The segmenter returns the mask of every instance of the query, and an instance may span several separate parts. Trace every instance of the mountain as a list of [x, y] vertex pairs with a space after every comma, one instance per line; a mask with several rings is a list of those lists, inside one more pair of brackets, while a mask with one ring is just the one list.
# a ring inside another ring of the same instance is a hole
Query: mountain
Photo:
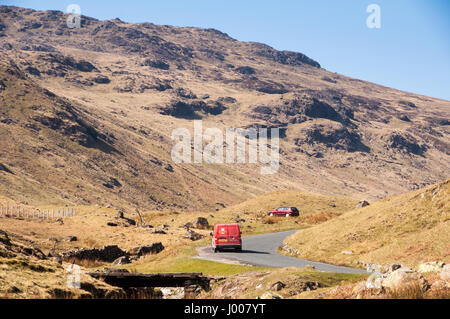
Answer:
[[[299, 190], [334, 196], [348, 196], [373, 200], [426, 186], [448, 178], [450, 102], [397, 90], [351, 78], [322, 69], [319, 63], [301, 53], [276, 50], [264, 44], [238, 41], [217, 30], [156, 25], [149, 23], [131, 24], [117, 19], [104, 21], [82, 16], [80, 29], [69, 29], [66, 23], [67, 15], [58, 11], [38, 11], [8, 6], [0, 6], [0, 195], [29, 205], [94, 204], [117, 207], [171, 210], [199, 210], [219, 208], [247, 200], [261, 194], [282, 189]], [[171, 160], [172, 131], [177, 128], [193, 129], [193, 119], [203, 120], [203, 128], [280, 128], [280, 172], [272, 175], [260, 175], [261, 164], [176, 164]]]

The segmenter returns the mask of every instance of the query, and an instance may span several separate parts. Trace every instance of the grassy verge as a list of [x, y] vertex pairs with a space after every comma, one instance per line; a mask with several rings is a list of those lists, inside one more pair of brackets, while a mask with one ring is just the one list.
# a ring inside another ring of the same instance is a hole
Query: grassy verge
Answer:
[[205, 260], [194, 258], [197, 254], [197, 248], [209, 245], [209, 240], [202, 240], [197, 242], [166, 250], [157, 255], [151, 255], [134, 263], [120, 267], [127, 269], [131, 272], [140, 273], [158, 273], [181, 272], [200, 272], [207, 275], [220, 276], [226, 276], [254, 271], [267, 270], [271, 269], [271, 268], [240, 265], [235, 265]]

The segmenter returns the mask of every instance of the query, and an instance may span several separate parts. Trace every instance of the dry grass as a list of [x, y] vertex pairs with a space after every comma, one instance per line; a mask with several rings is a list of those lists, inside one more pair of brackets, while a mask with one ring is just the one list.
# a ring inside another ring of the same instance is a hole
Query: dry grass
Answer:
[[[356, 210], [346, 213], [341, 216], [318, 225], [298, 232], [287, 239], [286, 243], [291, 247], [302, 251], [301, 258], [355, 266], [357, 261], [380, 264], [401, 263], [413, 267], [422, 262], [439, 260], [449, 263], [450, 257], [448, 253], [450, 245], [450, 225], [448, 219], [448, 213], [450, 209], [450, 180], [422, 190], [388, 198], [361, 209]], [[354, 254], [342, 255], [343, 250], [352, 251]]]
[[413, 285], [407, 285], [404, 287], [393, 290], [390, 290], [385, 294], [386, 298], [391, 299], [424, 299], [425, 297], [425, 293], [423, 289], [424, 288], [417, 284]]
[[309, 215], [305, 216], [301, 218], [301, 221], [307, 224], [311, 224], [313, 225], [322, 223], [327, 221], [333, 218], [333, 215], [327, 212], [318, 212], [317, 214]]
[[280, 217], [267, 216], [263, 218], [261, 222], [264, 224], [266, 224], [270, 225], [275, 224], [279, 222], [280, 222]]
[[107, 263], [104, 262], [99, 260], [85, 259], [81, 259], [73, 257], [74, 258], [69, 258], [69, 259], [65, 261], [70, 264], [75, 264], [84, 268], [95, 268], [103, 266], [107, 264]]

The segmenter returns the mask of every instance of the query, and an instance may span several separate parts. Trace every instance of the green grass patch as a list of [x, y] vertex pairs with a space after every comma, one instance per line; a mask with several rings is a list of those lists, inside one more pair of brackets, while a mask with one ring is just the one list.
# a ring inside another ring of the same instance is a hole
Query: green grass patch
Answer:
[[257, 271], [274, 269], [272, 268], [239, 265], [225, 264], [223, 263], [187, 257], [183, 257], [166, 261], [162, 264], [148, 264], [144, 263], [142, 264], [130, 265], [127, 269], [132, 272], [141, 273], [159, 273], [182, 272], [200, 272], [207, 275], [224, 276]]

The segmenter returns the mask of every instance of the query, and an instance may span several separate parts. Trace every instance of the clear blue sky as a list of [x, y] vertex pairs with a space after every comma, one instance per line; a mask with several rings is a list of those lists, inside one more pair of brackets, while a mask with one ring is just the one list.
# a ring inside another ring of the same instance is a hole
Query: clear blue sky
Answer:
[[[302, 52], [316, 60], [327, 70], [407, 91], [450, 100], [450, 0], [281, 0], [277, 1], [233, 0], [222, 1], [210, 0], [152, 0], [146, 1], [128, 0], [124, 1], [62, 0], [15, 1], [0, 0], [0, 3], [42, 10], [53, 9], [64, 11], [69, 4], [75, 3], [81, 6], [82, 14], [100, 19], [110, 19], [118, 17], [126, 22], [151, 22], [158, 24], [215, 28], [239, 40], [263, 42], [281, 50], [289, 50]], [[374, 3], [381, 7], [381, 29], [368, 29], [365, 21], [369, 15], [366, 11], [367, 5]]]

